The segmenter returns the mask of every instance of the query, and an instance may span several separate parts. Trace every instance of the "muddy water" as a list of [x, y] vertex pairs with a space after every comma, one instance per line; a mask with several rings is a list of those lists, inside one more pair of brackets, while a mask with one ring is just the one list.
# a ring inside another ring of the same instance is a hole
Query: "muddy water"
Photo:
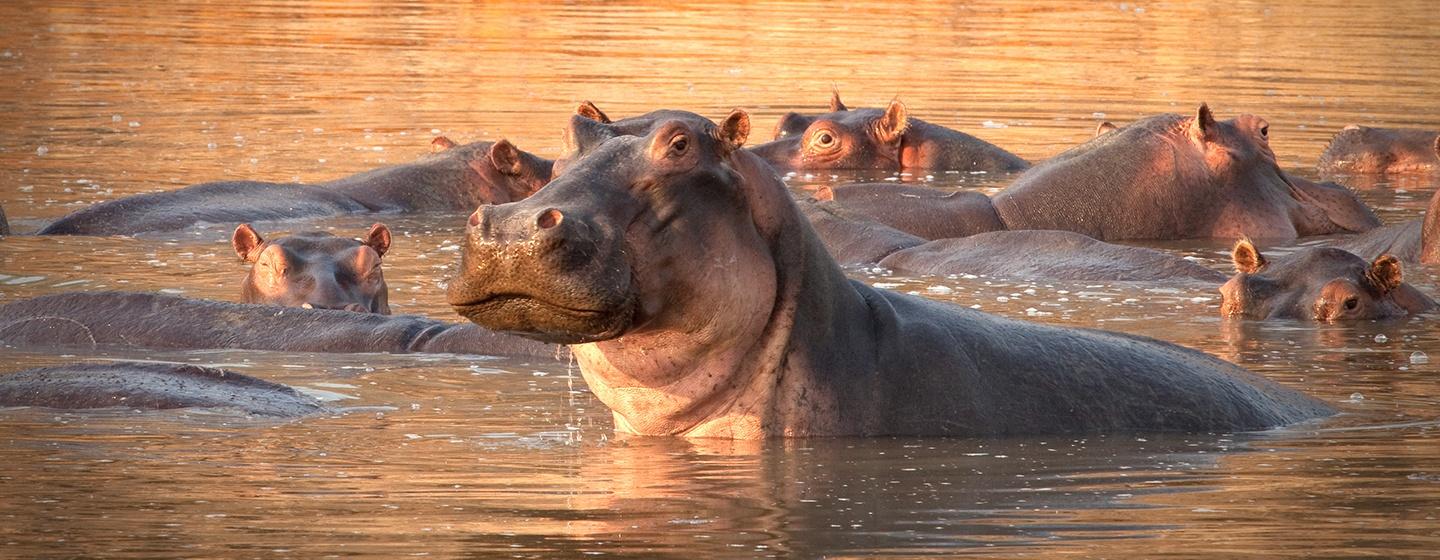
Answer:
[[[758, 444], [613, 439], [608, 413], [568, 364], [448, 356], [320, 355], [227, 351], [58, 355], [21, 348], [0, 348], [3, 371], [53, 363], [128, 358], [216, 364], [301, 387], [350, 412], [291, 423], [267, 423], [214, 411], [61, 413], [41, 410], [0, 410], [0, 557], [633, 557], [1002, 556], [1420, 556], [1440, 547], [1440, 339], [1430, 319], [1339, 326], [1221, 321], [1213, 288], [1019, 282], [993, 278], [906, 278], [858, 268], [851, 273], [873, 283], [1010, 316], [1146, 334], [1209, 351], [1336, 404], [1344, 414], [1326, 422], [1263, 434], [990, 440], [850, 439]], [[1270, 119], [1275, 148], [1285, 166], [1307, 176], [1328, 135], [1348, 123], [1440, 127], [1440, 18], [1428, 2], [1293, 2], [1210, 8], [1147, 2], [955, 3], [901, 8], [878, 3], [727, 3], [710, 7], [513, 3], [447, 7], [350, 3], [20, 2], [0, 6], [0, 201], [21, 233], [95, 201], [215, 179], [321, 180], [414, 158], [436, 133], [462, 141], [507, 137], [542, 156], [560, 155], [560, 127], [578, 100], [592, 99], [614, 117], [667, 106], [720, 116], [736, 105], [751, 109], [759, 138], [785, 110], [822, 107], [833, 83], [852, 105], [875, 105], [898, 95], [922, 118], [972, 132], [1030, 159], [1043, 159], [1089, 136], [1096, 122], [1211, 105], [1224, 117], [1250, 111]], [[226, 244], [230, 223], [135, 239], [9, 237], [0, 243], [0, 300], [91, 289], [157, 290], [229, 300], [242, 270]], [[386, 271], [396, 311], [450, 319], [439, 289], [455, 262], [461, 215], [386, 217], [397, 236]], [[1347, 179], [1390, 222], [1419, 216], [1437, 178]], [[318, 226], [357, 236], [372, 218], [341, 218], [310, 224], [260, 224], [269, 233]], [[1187, 242], [1162, 245], [1223, 269], [1223, 243]], [[939, 187], [998, 189], [1009, 177], [939, 175]], [[1436, 269], [1408, 275], [1434, 295]], [[797, 188], [846, 178], [798, 177]]]

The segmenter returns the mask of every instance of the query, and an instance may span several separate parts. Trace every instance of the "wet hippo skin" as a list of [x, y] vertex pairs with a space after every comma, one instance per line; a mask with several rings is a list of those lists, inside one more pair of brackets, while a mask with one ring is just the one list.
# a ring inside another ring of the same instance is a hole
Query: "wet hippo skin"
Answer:
[[1387, 254], [1406, 262], [1430, 264], [1440, 263], [1440, 190], [1430, 198], [1424, 218], [1386, 226], [1337, 242], [1337, 246], [1365, 258], [1373, 258]]
[[269, 305], [238, 304], [149, 293], [117, 292], [72, 292], [44, 296], [0, 305], [0, 344], [23, 348], [83, 348], [106, 347], [164, 349], [243, 349], [277, 351], [344, 353], [378, 352], [399, 353], [444, 353], [517, 356], [555, 359], [556, 346], [491, 332], [468, 323], [452, 324], [414, 316], [391, 316], [331, 310], [292, 308]]
[[0, 374], [0, 407], [38, 407], [75, 410], [113, 408], [152, 410], [195, 408], [234, 410], [250, 415], [273, 417], [298, 417], [329, 412], [322, 404], [288, 386], [221, 369], [185, 364], [142, 362], [115, 362], [111, 363], [88, 363], [39, 368]]
[[635, 434], [752, 439], [782, 436], [907, 435], [981, 436], [1152, 431], [1226, 431], [1263, 429], [1331, 414], [1328, 406], [1206, 354], [1148, 338], [1094, 330], [1055, 327], [1001, 318], [948, 304], [876, 289], [847, 278], [827, 253], [772, 168], [741, 147], [750, 127], [746, 113], [737, 110], [717, 126], [682, 119], [661, 123], [644, 137], [615, 136], [592, 150], [546, 188], [525, 201], [481, 208], [470, 217], [459, 275], [450, 284], [448, 299], [459, 314], [491, 329], [570, 346], [592, 392], [614, 412], [616, 431]]
[[1389, 255], [1382, 255], [1369, 262], [1350, 252], [1330, 247], [1310, 247], [1273, 260], [1262, 255], [1251, 241], [1241, 239], [1233, 248], [1232, 257], [1237, 273], [1219, 289], [1222, 296], [1221, 311], [1223, 315], [1263, 319], [1307, 319], [1331, 323], [1351, 320], [1384, 319], [1432, 311], [1437, 308], [1436, 302], [1403, 280], [1403, 267], [1399, 259]]
[[1433, 173], [1440, 169], [1440, 132], [1432, 130], [1383, 128], [1354, 125], [1349, 125], [1333, 137], [1320, 156], [1317, 166], [1320, 171], [1330, 173], [1387, 174]]
[[441, 136], [431, 143], [436, 152], [411, 163], [382, 168], [315, 185], [238, 181], [205, 183], [169, 191], [135, 195], [96, 204], [68, 215], [41, 229], [38, 234], [95, 235], [126, 235], [183, 229], [199, 223], [233, 223], [310, 218], [342, 214], [423, 211], [468, 211], [480, 204], [506, 202], [524, 198], [550, 180], [551, 162], [518, 150], [506, 140], [459, 145]]
[[241, 298], [243, 302], [388, 314], [388, 286], [384, 279], [381, 260], [390, 248], [392, 237], [387, 225], [375, 223], [362, 240], [339, 237], [327, 232], [302, 232], [266, 241], [250, 224], [240, 224], [232, 236], [232, 246], [240, 259], [253, 264], [241, 283]]
[[937, 240], [895, 252], [879, 262], [880, 267], [911, 274], [954, 274], [965, 273], [1016, 279], [1124, 282], [1161, 282], [1219, 284], [1227, 279], [1222, 273], [1165, 252], [1151, 249], [1110, 244], [1071, 232], [1035, 230], [985, 232], [965, 238]]

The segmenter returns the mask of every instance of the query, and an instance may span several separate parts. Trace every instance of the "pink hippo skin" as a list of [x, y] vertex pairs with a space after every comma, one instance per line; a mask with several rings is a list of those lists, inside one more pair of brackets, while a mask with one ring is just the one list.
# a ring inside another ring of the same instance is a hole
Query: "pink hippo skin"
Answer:
[[773, 437], [905, 435], [983, 436], [1154, 431], [1229, 431], [1262, 429], [1332, 414], [1327, 406], [1204, 353], [1147, 338], [1093, 330], [1056, 327], [996, 317], [954, 305], [881, 290], [848, 279], [826, 251], [782, 182], [762, 160], [741, 148], [750, 128], [747, 114], [737, 109], [719, 125], [680, 119], [659, 123], [645, 137], [615, 136], [594, 147], [545, 188], [523, 202], [481, 207], [470, 217], [458, 275], [449, 283], [448, 300], [458, 314], [495, 331], [570, 345], [590, 390], [613, 411], [616, 431], [629, 434], [750, 439]]
[[1376, 128], [1350, 124], [1333, 137], [1320, 156], [1317, 168], [1322, 172], [1331, 173], [1375, 174], [1416, 174], [1433, 173], [1440, 169], [1440, 132], [1431, 130]]
[[1383, 319], [1431, 311], [1436, 307], [1435, 301], [1403, 281], [1401, 262], [1393, 256], [1383, 255], [1370, 262], [1344, 250], [1325, 247], [1303, 249], [1272, 262], [1260, 253], [1249, 239], [1243, 239], [1234, 246], [1232, 257], [1237, 273], [1220, 290], [1222, 315], [1262, 319], [1299, 319], [1333, 323], [1350, 320]]

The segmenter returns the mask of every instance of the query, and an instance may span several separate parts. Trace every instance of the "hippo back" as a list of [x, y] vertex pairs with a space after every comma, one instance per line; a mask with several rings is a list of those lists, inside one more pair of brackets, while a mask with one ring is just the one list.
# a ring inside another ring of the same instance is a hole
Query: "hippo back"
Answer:
[[1220, 284], [1227, 278], [1224, 274], [1162, 251], [1107, 243], [1072, 232], [1036, 230], [1021, 230], [983, 233], [961, 239], [941, 239], [895, 252], [880, 262], [881, 267], [917, 274], [973, 274], [1016, 279], [1123, 282], [1154, 282], [1158, 281]]
[[221, 369], [184, 364], [141, 362], [79, 364], [32, 369], [0, 376], [0, 407], [26, 406], [65, 409], [92, 409], [120, 407], [134, 409], [208, 408], [237, 410], [250, 415], [280, 417], [296, 417], [326, 412], [326, 408], [313, 399], [287, 386]]

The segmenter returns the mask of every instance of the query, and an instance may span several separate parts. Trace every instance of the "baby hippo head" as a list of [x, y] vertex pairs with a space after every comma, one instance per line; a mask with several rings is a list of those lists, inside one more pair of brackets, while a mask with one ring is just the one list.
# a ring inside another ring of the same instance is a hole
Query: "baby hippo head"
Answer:
[[363, 241], [335, 236], [325, 232], [304, 232], [267, 241], [248, 224], [239, 225], [233, 234], [232, 244], [239, 258], [253, 264], [242, 284], [243, 302], [388, 314], [387, 288], [381, 268], [381, 261], [391, 244], [391, 233], [384, 224], [377, 223], [372, 226]]
[[1429, 310], [1435, 303], [1403, 281], [1400, 260], [1385, 254], [1370, 262], [1344, 250], [1328, 247], [1303, 249], [1272, 262], [1260, 253], [1248, 239], [1243, 239], [1234, 246], [1232, 258], [1238, 273], [1220, 288], [1222, 315], [1262, 319], [1311, 319], [1322, 322], [1391, 318]]

